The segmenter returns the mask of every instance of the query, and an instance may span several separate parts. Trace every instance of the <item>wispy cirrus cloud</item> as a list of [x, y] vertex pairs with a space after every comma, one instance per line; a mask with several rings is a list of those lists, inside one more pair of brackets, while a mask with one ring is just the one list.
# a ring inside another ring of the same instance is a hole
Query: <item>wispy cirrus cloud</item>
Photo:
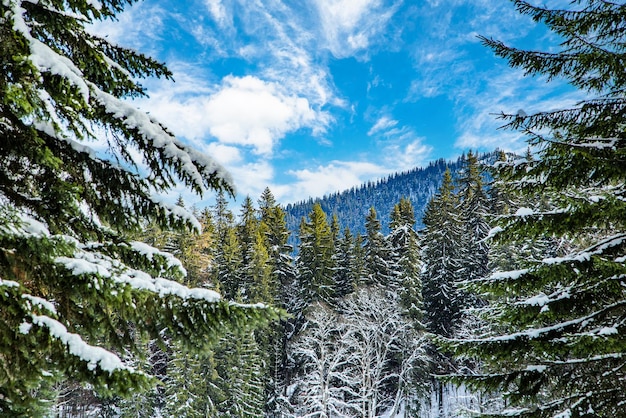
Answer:
[[404, 125], [400, 125], [399, 121], [394, 119], [388, 115], [383, 115], [378, 118], [368, 132], [368, 136], [374, 137], [377, 141], [378, 147], [381, 151], [379, 154], [384, 157], [379, 160], [381, 165], [384, 166], [389, 173], [410, 168], [424, 164], [430, 156], [433, 150], [433, 147], [425, 144], [425, 137], [418, 135], [413, 127]]
[[381, 116], [376, 122], [368, 132], [368, 135], [371, 136], [381, 132], [387, 131], [390, 129], [395, 127], [398, 123], [398, 121], [391, 118], [387, 116]]
[[[415, 73], [406, 100], [410, 102], [441, 96], [452, 102], [456, 135], [454, 146], [460, 150], [474, 149], [491, 150], [498, 148], [521, 153], [526, 147], [525, 138], [521, 133], [501, 130], [503, 121], [497, 117], [501, 112], [514, 113], [522, 107], [529, 114], [536, 111], [564, 108], [576, 102], [581, 96], [563, 83], [555, 80], [548, 84], [542, 78], [524, 77], [523, 71], [510, 68], [506, 61], [494, 56], [493, 52], [479, 44], [479, 35], [501, 40], [510, 45], [531, 49], [543, 49], [555, 44], [553, 36], [548, 33], [541, 37], [533, 36], [536, 25], [530, 17], [519, 14], [511, 2], [496, 2], [488, 0], [430, 0], [419, 7], [419, 21], [429, 35], [422, 38], [412, 51]], [[473, 19], [461, 19], [465, 15], [471, 15]], [[571, 2], [558, 0], [564, 6]]]
[[[528, 114], [545, 111], [552, 111], [571, 107], [584, 98], [584, 94], [561, 81], [552, 81], [548, 87], [544, 78], [525, 77], [521, 70], [510, 70], [493, 77], [489, 82], [488, 88], [472, 92], [471, 98], [466, 98], [466, 104], [462, 114], [459, 118], [459, 135], [455, 143], [456, 147], [463, 149], [473, 148], [491, 150], [498, 148], [513, 152], [522, 153], [527, 147], [523, 133], [499, 129], [505, 122], [497, 116], [502, 113], [515, 114], [521, 109]], [[470, 94], [469, 90], [462, 94]]]
[[217, 22], [220, 27], [232, 27], [233, 21], [232, 14], [227, 9], [225, 4], [220, 0], [204, 0], [204, 4], [210, 13], [213, 19]]
[[320, 30], [321, 39], [324, 39], [325, 47], [336, 57], [342, 58], [352, 56], [366, 50], [380, 36], [385, 33], [389, 21], [398, 10], [401, 2], [388, 2], [380, 0], [314, 0], [314, 4], [321, 21]]

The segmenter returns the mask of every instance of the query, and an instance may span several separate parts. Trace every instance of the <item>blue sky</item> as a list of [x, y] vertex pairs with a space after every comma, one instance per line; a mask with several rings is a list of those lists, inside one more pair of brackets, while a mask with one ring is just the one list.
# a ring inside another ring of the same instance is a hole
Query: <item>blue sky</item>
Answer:
[[[575, 102], [579, 95], [563, 84], [524, 76], [479, 43], [478, 33], [526, 48], [546, 47], [556, 41], [545, 29], [516, 12], [511, 2], [500, 0], [433, 0], [411, 1], [361, 0], [189, 0], [144, 0], [126, 9], [117, 22], [98, 23], [93, 30], [122, 45], [131, 47], [165, 62], [173, 72], [175, 81], [143, 80], [150, 97], [136, 101], [138, 106], [160, 119], [182, 139], [214, 157], [232, 173], [239, 198], [249, 194], [255, 201], [268, 185], [280, 202], [287, 203], [338, 191], [396, 172], [407, 170], [439, 158], [452, 159], [469, 149], [489, 151], [498, 147], [513, 151], [525, 150], [524, 138], [518, 133], [496, 130], [501, 123], [494, 115], [499, 112], [534, 111], [562, 108]], [[205, 204], [182, 190], [173, 191], [200, 206]]]

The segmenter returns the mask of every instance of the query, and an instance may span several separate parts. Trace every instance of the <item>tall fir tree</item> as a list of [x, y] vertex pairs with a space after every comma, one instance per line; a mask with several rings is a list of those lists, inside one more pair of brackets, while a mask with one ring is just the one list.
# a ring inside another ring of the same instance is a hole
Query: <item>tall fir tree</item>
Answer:
[[395, 266], [392, 266], [391, 250], [387, 241], [381, 231], [381, 224], [375, 209], [371, 207], [365, 220], [366, 238], [364, 248], [366, 276], [364, 284], [367, 285], [394, 286], [394, 278]]
[[[277, 203], [270, 189], [266, 188], [258, 201], [260, 214], [260, 224], [259, 228], [264, 237], [269, 254], [270, 275], [275, 304], [290, 313], [298, 312], [295, 295], [297, 294], [296, 283], [296, 275], [291, 246], [287, 243], [290, 233], [286, 225], [285, 214], [283, 210]], [[266, 413], [267, 417], [282, 417], [282, 411], [287, 403], [287, 391], [291, 381], [292, 370], [288, 356], [287, 347], [295, 332], [295, 316], [283, 320], [278, 325], [266, 330], [267, 339], [268, 363], [269, 369], [267, 387]]]
[[570, 108], [527, 115], [522, 113], [501, 116], [507, 121], [506, 127], [520, 130], [529, 137], [529, 143], [538, 154], [534, 160], [523, 159], [500, 163], [497, 178], [501, 185], [522, 196], [547, 195], [554, 208], [545, 211], [531, 206], [521, 207], [501, 222], [497, 239], [526, 242], [548, 236], [576, 238], [575, 247], [564, 255], [525, 262], [514, 270], [494, 272], [485, 282], [484, 289], [493, 299], [489, 320], [494, 322], [491, 335], [453, 343], [459, 354], [477, 356], [484, 365], [482, 373], [465, 379], [469, 383], [506, 394], [508, 405], [489, 416], [552, 417], [622, 417], [626, 403], [624, 357], [626, 350], [626, 265], [626, 188], [626, 142], [624, 131], [626, 112], [624, 57], [626, 50], [626, 6], [620, 2], [584, 0], [571, 2], [568, 8], [550, 9], [522, 1], [514, 1], [517, 10], [544, 24], [560, 38], [560, 45], [547, 51], [530, 51], [513, 48], [495, 40], [483, 38], [483, 42], [513, 66], [522, 68], [529, 74], [563, 78], [583, 92], [587, 98]]
[[365, 238], [361, 234], [357, 233], [354, 238], [353, 253], [354, 254], [352, 260], [350, 270], [351, 281], [357, 286], [365, 282], [367, 278], [367, 272], [365, 262], [365, 247], [364, 249]]
[[214, 258], [215, 262], [211, 271], [212, 280], [218, 287], [225, 297], [230, 299], [234, 299], [238, 297], [241, 284], [243, 280], [241, 252], [233, 213], [229, 210], [227, 201], [222, 193], [218, 193], [216, 203], [213, 209], [215, 222], [215, 228], [217, 240], [216, 246], [214, 249]]
[[[461, 282], [458, 287], [462, 289], [464, 283], [468, 284], [486, 277], [489, 272], [489, 246], [486, 240], [490, 227], [486, 220], [490, 213], [491, 205], [485, 190], [483, 175], [483, 167], [478, 160], [478, 156], [470, 150], [463, 160], [457, 183], [458, 195], [460, 200], [457, 212], [460, 216], [461, 227], [460, 248], [460, 253], [458, 257], [461, 263], [460, 278]], [[467, 309], [481, 305], [482, 301], [470, 292], [462, 292], [461, 296], [463, 308]]]
[[446, 170], [441, 188], [429, 202], [427, 206], [423, 221], [426, 227], [423, 237], [423, 254], [422, 259], [425, 264], [422, 281], [426, 325], [428, 330], [435, 334], [448, 337], [452, 336], [458, 327], [461, 314], [462, 302], [458, 286], [462, 266], [460, 258], [461, 232], [461, 225], [458, 213], [458, 199], [454, 192], [454, 186], [450, 171]]
[[237, 236], [240, 247], [242, 268], [241, 274], [242, 278], [238, 291], [244, 295], [244, 301], [256, 297], [251, 293], [254, 285], [254, 275], [260, 272], [251, 270], [259, 266], [254, 264], [255, 253], [255, 249], [262, 249], [257, 247], [257, 234], [259, 226], [259, 221], [257, 217], [257, 211], [251, 198], [248, 195], [243, 201], [237, 227]]
[[265, 407], [265, 389], [263, 364], [260, 351], [253, 333], [249, 331], [226, 334], [220, 342], [216, 353], [218, 377], [217, 385], [224, 397], [218, 406], [218, 417], [254, 418], [263, 416]]
[[402, 198], [399, 203], [395, 205], [391, 217], [389, 240], [395, 265], [397, 266], [396, 274], [397, 289], [400, 299], [400, 304], [405, 314], [411, 318], [416, 326], [421, 327], [421, 322], [423, 318], [423, 309], [421, 273], [422, 265], [420, 258], [421, 250], [419, 237], [414, 228], [415, 222], [414, 208], [409, 199]]
[[332, 301], [333, 254], [334, 250], [333, 235], [325, 213], [317, 202], [308, 217], [308, 221], [303, 219], [300, 229], [300, 245], [297, 263], [299, 287], [303, 295], [302, 299], [307, 305], [316, 300], [328, 302]]
[[355, 241], [349, 229], [345, 228], [342, 236], [337, 242], [335, 254], [335, 267], [333, 276], [334, 296], [336, 299], [340, 299], [353, 292], [356, 288], [357, 281], [353, 273], [353, 269], [355, 262]]
[[[152, 222], [162, 229], [200, 229], [196, 219], [186, 210], [164, 203], [152, 193], [164, 193], [181, 184], [201, 195], [212, 189], [232, 190], [229, 177], [212, 159], [185, 145], [160, 123], [123, 99], [146, 95], [137, 80], [146, 77], [172, 77], [165, 66], [146, 56], [87, 32], [85, 26], [105, 18], [114, 18], [128, 2], [52, 1], [4, 0], [0, 5], [0, 171], [0, 346], [0, 413], [7, 415], [38, 416], [42, 405], [51, 404], [44, 394], [57, 380], [70, 379], [90, 385], [102, 395], [127, 395], [154, 382], [149, 375], [129, 366], [114, 352], [137, 351], [137, 333], [157, 338], [162, 328], [191, 345], [201, 346], [226, 326], [273, 315], [271, 310], [231, 305], [209, 289], [190, 289], [177, 282], [184, 279], [184, 269], [170, 255], [124, 237]], [[88, 144], [105, 134], [108, 154], [106, 158]]]

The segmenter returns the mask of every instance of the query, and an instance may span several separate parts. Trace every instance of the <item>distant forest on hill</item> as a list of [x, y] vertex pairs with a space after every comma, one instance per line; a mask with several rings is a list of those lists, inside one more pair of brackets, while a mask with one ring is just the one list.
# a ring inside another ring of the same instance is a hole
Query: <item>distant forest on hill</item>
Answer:
[[[431, 197], [440, 188], [445, 170], [449, 167], [454, 179], [465, 157], [464, 155], [451, 162], [441, 158], [424, 167], [418, 167], [408, 171], [391, 174], [386, 178], [375, 181], [371, 181], [344, 191], [335, 193], [319, 198], [313, 198], [292, 204], [287, 204], [285, 208], [287, 227], [292, 233], [291, 244], [295, 246], [297, 233], [301, 219], [310, 213], [314, 204], [319, 203], [326, 214], [330, 217], [336, 214], [341, 229], [348, 227], [352, 233], [365, 234], [364, 222], [370, 208], [375, 208], [382, 225], [382, 233], [389, 233], [390, 214], [394, 206], [403, 197], [409, 199], [414, 207], [416, 222], [415, 228], [418, 230], [423, 228], [422, 218], [427, 204]], [[479, 154], [479, 160], [485, 162], [493, 161], [499, 151], [489, 153]]]

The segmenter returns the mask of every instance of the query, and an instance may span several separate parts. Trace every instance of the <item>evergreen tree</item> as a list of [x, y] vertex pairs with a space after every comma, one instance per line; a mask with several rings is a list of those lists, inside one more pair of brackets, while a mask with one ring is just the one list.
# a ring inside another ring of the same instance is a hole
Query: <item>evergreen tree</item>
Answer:
[[259, 228], [262, 234], [265, 238], [265, 243], [269, 256], [269, 261], [271, 265], [271, 276], [272, 290], [274, 297], [274, 302], [279, 306], [283, 308], [288, 309], [291, 303], [289, 302], [293, 295], [292, 289], [293, 289], [295, 277], [294, 261], [291, 254], [293, 249], [288, 243], [290, 232], [286, 226], [285, 213], [281, 207], [277, 204], [269, 188], [266, 188], [263, 193], [259, 201], [259, 210], [261, 214]]
[[320, 300], [328, 302], [332, 300], [333, 252], [334, 248], [331, 228], [327, 221], [326, 215], [319, 204], [315, 204], [309, 216], [309, 222], [303, 219], [300, 229], [300, 247], [297, 262], [299, 288], [303, 293], [303, 299], [307, 305], [316, 300]]
[[362, 283], [366, 281], [367, 273], [365, 263], [365, 250], [364, 246], [365, 238], [361, 234], [357, 234], [354, 238], [353, 253], [354, 254], [350, 269], [351, 281], [357, 286]]
[[[224, 399], [223, 389], [218, 386], [218, 379], [213, 350], [208, 348], [200, 352], [188, 352], [179, 344], [173, 343], [170, 350], [167, 374], [163, 380], [165, 385], [164, 402], [162, 409], [162, 415], [166, 416], [191, 418], [200, 417], [207, 418], [216, 416], [218, 410], [216, 405]], [[134, 407], [146, 414], [149, 410], [140, 399], [134, 399]], [[159, 416], [151, 412], [147, 417]], [[135, 414], [128, 416], [140, 416]]]
[[253, 333], [244, 331], [230, 334], [223, 337], [216, 351], [218, 378], [218, 385], [221, 389], [225, 399], [218, 405], [219, 417], [254, 418], [263, 416], [265, 405], [265, 390], [263, 364], [260, 351]]
[[408, 199], [402, 198], [399, 203], [395, 205], [391, 217], [390, 233], [389, 238], [394, 259], [394, 263], [397, 267], [396, 275], [401, 305], [404, 311], [418, 326], [423, 317], [422, 286], [420, 274], [422, 267], [420, 256], [421, 250], [417, 233], [413, 228], [415, 221], [413, 206]]
[[242, 204], [241, 212], [237, 229], [237, 236], [240, 248], [241, 255], [242, 271], [239, 292], [244, 295], [244, 301], [256, 296], [251, 294], [254, 280], [254, 274], [259, 272], [250, 271], [259, 266], [254, 264], [255, 253], [255, 248], [261, 250], [257, 246], [257, 234], [259, 226], [259, 222], [257, 218], [257, 212], [251, 199], [248, 195]]
[[576, 238], [575, 247], [560, 256], [528, 261], [513, 270], [493, 273], [482, 288], [494, 299], [489, 318], [494, 324], [491, 335], [454, 343], [459, 353], [478, 356], [485, 366], [481, 374], [465, 380], [490, 390], [498, 390], [507, 395], [509, 406], [491, 415], [533, 417], [623, 417], [626, 403], [624, 357], [626, 350], [626, 330], [624, 310], [626, 303], [626, 202], [626, 170], [624, 129], [626, 110], [624, 61], [626, 29], [626, 6], [618, 2], [588, 0], [571, 2], [570, 7], [556, 10], [536, 6], [524, 1], [514, 1], [518, 11], [544, 24], [561, 38], [560, 48], [553, 48], [549, 52], [520, 50], [491, 39], [483, 39], [484, 43], [513, 66], [525, 69], [528, 74], [546, 75], [549, 79], [561, 77], [583, 91], [587, 98], [571, 108], [533, 114], [503, 115], [508, 128], [520, 130], [528, 135], [530, 145], [538, 152], [537, 159], [512, 161], [498, 166], [498, 183], [523, 196], [548, 195], [554, 209], [537, 211], [533, 206], [521, 207], [502, 221], [496, 238], [524, 242], [549, 236]]
[[272, 280], [272, 267], [268, 250], [265, 244], [265, 240], [258, 229], [255, 234], [255, 240], [252, 247], [250, 263], [247, 269], [246, 269], [250, 279], [250, 289], [248, 293], [248, 300], [252, 302], [261, 302], [269, 304], [273, 303], [275, 299], [276, 289], [276, 285]]
[[[291, 313], [297, 313], [298, 311], [295, 295], [297, 295], [295, 280], [296, 276], [292, 254], [292, 247], [287, 243], [290, 233], [286, 225], [285, 214], [283, 210], [276, 202], [269, 188], [266, 188], [259, 199], [260, 223], [259, 229], [264, 236], [269, 255], [271, 292], [273, 292], [275, 304]], [[292, 372], [288, 358], [287, 347], [296, 327], [296, 316], [282, 321], [277, 325], [266, 331], [269, 343], [267, 348], [268, 354], [269, 378], [267, 389], [266, 414], [271, 417], [282, 417], [281, 412], [289, 401], [286, 399], [287, 389], [290, 384]]]
[[[469, 283], [485, 277], [489, 274], [489, 247], [485, 239], [490, 231], [486, 218], [490, 211], [491, 204], [484, 189], [482, 169], [476, 154], [470, 150], [463, 162], [458, 180], [458, 193], [460, 200], [459, 207], [457, 211], [460, 215], [462, 224], [461, 249], [460, 259], [462, 264], [461, 270], [462, 282]], [[465, 299], [464, 307], [476, 306], [478, 302], [474, 297]]]
[[214, 256], [215, 262], [211, 271], [212, 281], [217, 284], [219, 288], [226, 298], [233, 299], [237, 298], [241, 287], [242, 280], [242, 263], [240, 246], [234, 222], [234, 216], [228, 208], [226, 199], [223, 194], [219, 193], [214, 209], [215, 227], [217, 239], [217, 244], [214, 250]]
[[345, 228], [342, 236], [337, 243], [335, 254], [335, 266], [333, 278], [334, 291], [333, 291], [335, 298], [340, 299], [355, 291], [357, 281], [354, 276], [353, 269], [355, 262], [355, 255], [354, 251], [355, 241], [349, 229]]
[[393, 285], [395, 266], [392, 266], [392, 261], [391, 252], [388, 244], [381, 232], [381, 223], [377, 216], [375, 209], [371, 207], [365, 222], [366, 230], [367, 234], [364, 246], [366, 276], [365, 285], [380, 285], [384, 286]]
[[[232, 190], [228, 175], [211, 159], [182, 143], [157, 121], [122, 99], [145, 95], [136, 78], [172, 76], [164, 65], [139, 53], [114, 44], [85, 30], [85, 26], [95, 21], [116, 16], [127, 2], [73, 2], [7, 0], [0, 3], [0, 137], [0, 307], [0, 413], [7, 415], [40, 415], [39, 405], [50, 404], [43, 392], [63, 378], [90, 384], [101, 395], [128, 395], [153, 383], [149, 375], [131, 367], [113, 352], [138, 350], [136, 334], [158, 338], [162, 328], [191, 345], [201, 346], [230, 324], [236, 325], [252, 319], [272, 316], [271, 310], [230, 305], [209, 289], [190, 289], [177, 282], [185, 277], [179, 262], [166, 253], [124, 237], [153, 222], [161, 229], [200, 229], [196, 220], [186, 210], [162, 203], [152, 194], [166, 192], [181, 183], [199, 194], [215, 189]], [[96, 138], [95, 130], [106, 133], [109, 158], [103, 158], [88, 143]]]
[[457, 285], [460, 280], [461, 263], [459, 250], [461, 235], [459, 218], [457, 213], [458, 205], [458, 200], [455, 194], [451, 174], [448, 169], [444, 174], [444, 179], [441, 187], [437, 194], [429, 201], [423, 220], [426, 227], [423, 237], [423, 260], [425, 266], [422, 278], [426, 326], [429, 331], [435, 334], [448, 337], [453, 335], [461, 315], [462, 303]]

